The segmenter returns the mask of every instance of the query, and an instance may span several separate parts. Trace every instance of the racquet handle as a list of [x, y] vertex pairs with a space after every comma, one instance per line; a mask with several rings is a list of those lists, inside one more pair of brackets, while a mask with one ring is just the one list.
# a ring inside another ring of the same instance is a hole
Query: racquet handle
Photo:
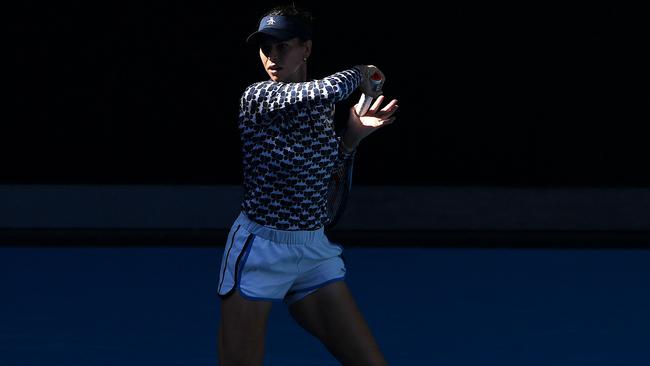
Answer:
[[[374, 98], [364, 93], [362, 93], [359, 101], [357, 105], [356, 111], [358, 116], [362, 116], [366, 114], [371, 105]], [[375, 92], [379, 92], [382, 84], [382, 78], [380, 73], [376, 72], [370, 77], [371, 86]]]
[[371, 104], [374, 98], [365, 94], [366, 93], [362, 93], [358, 103], [357, 102], [356, 112], [358, 116], [362, 116], [365, 115]]

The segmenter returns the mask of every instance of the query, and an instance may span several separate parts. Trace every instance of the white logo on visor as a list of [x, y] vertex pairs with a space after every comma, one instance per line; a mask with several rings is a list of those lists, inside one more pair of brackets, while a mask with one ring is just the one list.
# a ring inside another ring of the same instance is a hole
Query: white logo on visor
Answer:
[[268, 25], [272, 25], [275, 24], [275, 21], [273, 17], [271, 17], [267, 20], [266, 24]]

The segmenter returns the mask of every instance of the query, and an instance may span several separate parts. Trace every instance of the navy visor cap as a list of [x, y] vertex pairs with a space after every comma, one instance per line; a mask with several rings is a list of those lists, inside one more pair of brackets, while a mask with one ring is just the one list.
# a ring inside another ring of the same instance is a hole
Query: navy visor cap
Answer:
[[249, 35], [246, 41], [250, 43], [258, 43], [266, 37], [263, 36], [270, 36], [280, 41], [288, 40], [297, 37], [304, 39], [311, 39], [311, 30], [308, 25], [304, 24], [299, 18], [287, 16], [264, 16], [261, 20], [257, 31]]

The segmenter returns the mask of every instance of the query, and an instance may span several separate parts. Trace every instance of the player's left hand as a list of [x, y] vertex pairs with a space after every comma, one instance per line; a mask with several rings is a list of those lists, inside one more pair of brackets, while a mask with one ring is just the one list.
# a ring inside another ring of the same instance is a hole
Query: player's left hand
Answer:
[[357, 138], [357, 141], [360, 141], [375, 131], [384, 126], [392, 124], [396, 118], [394, 114], [398, 107], [397, 100], [393, 99], [381, 109], [380, 108], [385, 98], [382, 94], [374, 102], [364, 116], [358, 116], [356, 112], [356, 105], [351, 108], [347, 126], [348, 130], [354, 133]]

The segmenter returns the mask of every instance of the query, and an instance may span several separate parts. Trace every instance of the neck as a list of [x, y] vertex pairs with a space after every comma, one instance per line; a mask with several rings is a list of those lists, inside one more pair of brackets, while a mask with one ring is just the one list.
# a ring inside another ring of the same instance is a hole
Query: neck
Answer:
[[288, 81], [291, 82], [303, 82], [307, 81], [307, 67], [306, 63], [304, 63], [300, 65], [296, 71]]

